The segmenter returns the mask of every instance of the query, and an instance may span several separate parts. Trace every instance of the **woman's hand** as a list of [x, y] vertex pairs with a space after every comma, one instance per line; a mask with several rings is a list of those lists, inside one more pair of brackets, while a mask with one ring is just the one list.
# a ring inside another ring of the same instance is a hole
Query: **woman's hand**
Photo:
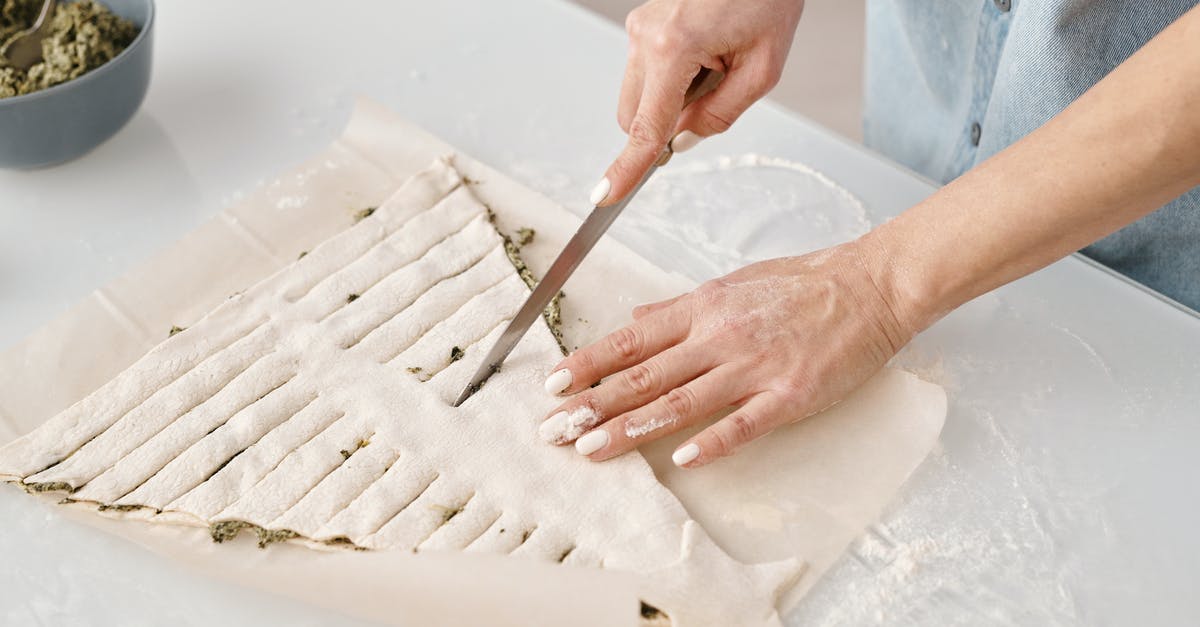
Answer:
[[[803, 0], [652, 0], [631, 12], [626, 21], [630, 44], [629, 55], [619, 100], [618, 117], [621, 128], [629, 135], [628, 144], [607, 171], [606, 176], [591, 194], [593, 204], [613, 204], [625, 196], [636, 184], [669, 141], [679, 133], [688, 130], [671, 144], [678, 151], [687, 150], [702, 138], [726, 131], [749, 106], [762, 97], [778, 82], [803, 6]], [[684, 96], [692, 80], [703, 66], [726, 74], [717, 89], [684, 108]]]
[[563, 360], [545, 384], [550, 393], [578, 394], [552, 412], [539, 431], [544, 440], [559, 444], [575, 441], [576, 450], [594, 460], [608, 459], [709, 417], [730, 405], [738, 408], [678, 448], [673, 457], [678, 466], [696, 467], [733, 453], [738, 447], [778, 427], [814, 414], [836, 403], [883, 366], [912, 335], [874, 283], [857, 241], [800, 257], [782, 258], [753, 264], [674, 299], [634, 309], [634, 322]]

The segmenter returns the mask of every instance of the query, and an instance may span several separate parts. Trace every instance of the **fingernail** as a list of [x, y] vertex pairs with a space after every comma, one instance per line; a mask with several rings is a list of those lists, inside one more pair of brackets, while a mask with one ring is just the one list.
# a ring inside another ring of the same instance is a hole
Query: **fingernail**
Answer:
[[568, 413], [564, 411], [561, 411], [542, 422], [538, 429], [539, 438], [548, 443], [558, 443], [562, 434], [567, 428]]
[[684, 130], [675, 136], [670, 143], [672, 151], [676, 153], [682, 153], [696, 146], [703, 138], [697, 134], [689, 130]]
[[594, 205], [598, 205], [606, 199], [611, 190], [611, 184], [608, 178], [604, 177], [593, 189], [589, 198], [590, 202]]
[[672, 459], [675, 464], [682, 467], [698, 458], [700, 454], [700, 447], [694, 443], [690, 443], [674, 451], [672, 455]]
[[556, 395], [561, 394], [570, 387], [573, 381], [573, 375], [569, 369], [561, 369], [552, 373], [545, 381], [544, 386], [547, 393]]
[[609, 443], [609, 434], [604, 429], [599, 429], [588, 433], [577, 440], [575, 444], [575, 448], [580, 455], [587, 456], [601, 449]]

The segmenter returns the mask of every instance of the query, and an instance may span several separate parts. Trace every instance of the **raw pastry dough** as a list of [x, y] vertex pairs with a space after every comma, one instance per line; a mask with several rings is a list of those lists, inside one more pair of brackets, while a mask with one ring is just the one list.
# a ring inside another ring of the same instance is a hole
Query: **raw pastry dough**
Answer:
[[492, 341], [529, 292], [508, 260], [489, 216], [448, 161], [440, 161], [411, 179], [373, 214], [245, 293], [235, 295], [192, 327], [171, 337], [116, 378], [31, 433], [0, 449], [0, 478], [22, 482], [29, 490], [70, 491], [69, 498], [156, 521], [207, 525], [217, 539], [253, 528], [264, 544], [279, 540], [379, 549], [491, 551], [645, 574], [644, 600], [667, 611], [677, 625], [731, 625], [776, 622], [775, 598], [801, 572], [800, 560], [749, 566], [733, 560], [714, 544], [636, 453], [600, 465], [539, 441], [536, 422], [556, 401], [535, 391], [560, 353], [547, 326], [536, 324], [498, 373], [458, 410], [449, 405]]

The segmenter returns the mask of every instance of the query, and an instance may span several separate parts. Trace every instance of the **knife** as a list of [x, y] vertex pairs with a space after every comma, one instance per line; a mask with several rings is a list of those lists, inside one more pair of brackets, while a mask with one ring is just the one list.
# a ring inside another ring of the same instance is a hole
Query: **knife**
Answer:
[[[500, 336], [453, 405], [457, 407], [478, 390], [491, 375], [498, 371], [504, 360], [561, 289], [567, 280], [610, 226], [657, 169], [668, 162], [674, 153], [669, 142], [656, 160], [648, 169], [634, 188], [619, 202], [606, 207], [595, 207], [579, 228]], [[684, 107], [713, 90], [723, 77], [723, 73], [702, 67], [691, 83], [685, 95]]]

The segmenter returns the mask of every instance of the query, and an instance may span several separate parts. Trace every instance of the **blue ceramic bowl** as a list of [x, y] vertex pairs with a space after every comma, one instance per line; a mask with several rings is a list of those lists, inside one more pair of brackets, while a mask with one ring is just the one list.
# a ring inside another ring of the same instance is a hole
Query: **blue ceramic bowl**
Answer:
[[125, 125], [139, 108], [147, 91], [151, 71], [153, 31], [155, 10], [153, 0], [100, 0], [113, 11], [136, 24], [141, 31], [131, 45], [108, 63], [71, 81], [40, 91], [21, 96], [0, 99], [0, 168], [19, 169], [35, 168], [67, 161], [83, 155], [107, 140]]

